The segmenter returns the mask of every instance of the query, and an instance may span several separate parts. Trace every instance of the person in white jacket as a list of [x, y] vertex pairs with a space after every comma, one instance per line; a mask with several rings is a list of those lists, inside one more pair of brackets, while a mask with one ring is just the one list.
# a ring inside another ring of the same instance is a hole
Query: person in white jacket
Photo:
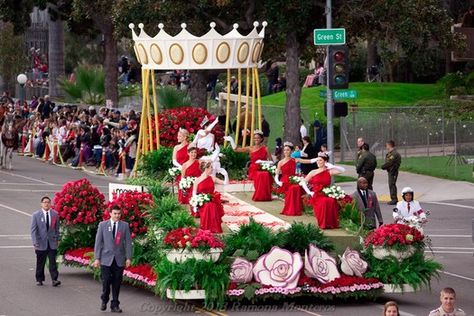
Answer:
[[399, 201], [396, 205], [396, 207], [393, 211], [393, 217], [395, 223], [409, 223], [414, 221], [423, 223], [427, 220], [426, 214], [423, 210], [419, 202], [414, 200], [414, 193], [413, 189], [409, 187], [405, 187], [402, 191], [402, 201]]

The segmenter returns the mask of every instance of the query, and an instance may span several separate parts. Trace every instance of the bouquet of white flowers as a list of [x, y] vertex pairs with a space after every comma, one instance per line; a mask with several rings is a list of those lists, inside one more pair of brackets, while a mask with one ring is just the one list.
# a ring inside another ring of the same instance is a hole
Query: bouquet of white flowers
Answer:
[[179, 188], [182, 190], [186, 190], [192, 187], [196, 179], [196, 177], [182, 177], [179, 183]]
[[168, 173], [172, 178], [176, 178], [179, 175], [181, 175], [181, 171], [180, 168], [176, 167], [173, 167], [168, 169]]
[[206, 203], [211, 201], [212, 199], [212, 198], [211, 194], [196, 194], [198, 195], [193, 195], [190, 200], [189, 203], [194, 209], [196, 209], [200, 207]]
[[328, 196], [337, 200], [342, 199], [344, 198], [346, 194], [343, 189], [339, 186], [334, 186], [334, 185], [329, 187], [323, 188], [322, 192]]
[[260, 164], [260, 168], [262, 171], [266, 171], [270, 173], [271, 175], [275, 175], [276, 171], [276, 166], [272, 164], [267, 162], [264, 162]]
[[305, 181], [304, 177], [296, 176], [290, 176], [289, 178], [289, 182], [292, 184], [296, 184], [300, 185], [303, 181]]

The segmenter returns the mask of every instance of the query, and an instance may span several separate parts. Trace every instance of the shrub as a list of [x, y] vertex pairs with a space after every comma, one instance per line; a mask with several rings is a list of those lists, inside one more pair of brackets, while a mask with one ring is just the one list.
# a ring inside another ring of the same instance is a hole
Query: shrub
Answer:
[[159, 108], [164, 109], [171, 109], [179, 107], [185, 107], [191, 106], [191, 100], [185, 91], [179, 90], [174, 87], [170, 86], [162, 86], [157, 91]]
[[288, 230], [281, 232], [282, 247], [291, 251], [292, 252], [298, 252], [303, 255], [310, 244], [313, 244], [319, 248], [326, 251], [330, 251], [334, 250], [334, 246], [330, 240], [326, 237], [320, 229], [313, 224], [306, 224], [299, 222], [294, 222]]
[[273, 246], [280, 246], [281, 242], [279, 239], [279, 235], [273, 233], [271, 229], [263, 226], [255, 222], [253, 218], [250, 218], [249, 224], [240, 226], [239, 231], [226, 236], [224, 240], [226, 247], [224, 251], [224, 255], [233, 255], [245, 257], [250, 261], [255, 260], [263, 254], [268, 252]]
[[161, 178], [167, 171], [171, 167], [172, 161], [172, 148], [162, 146], [160, 149], [150, 152], [142, 156], [140, 159], [138, 170], [140, 170], [145, 177], [157, 178]]

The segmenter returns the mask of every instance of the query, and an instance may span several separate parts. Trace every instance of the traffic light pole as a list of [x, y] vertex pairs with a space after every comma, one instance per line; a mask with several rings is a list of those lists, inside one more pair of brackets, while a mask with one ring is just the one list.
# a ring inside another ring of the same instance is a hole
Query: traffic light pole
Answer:
[[[334, 110], [334, 104], [332, 90], [329, 86], [329, 83], [331, 79], [329, 76], [330, 59], [329, 52], [329, 45], [327, 48], [327, 68], [326, 72], [327, 76], [327, 104], [326, 102], [327, 110], [327, 139], [328, 151], [332, 152], [329, 158], [330, 163], [334, 163], [334, 127], [333, 122]], [[331, 30], [332, 26], [332, 5], [331, 0], [326, 0], [326, 28]]]

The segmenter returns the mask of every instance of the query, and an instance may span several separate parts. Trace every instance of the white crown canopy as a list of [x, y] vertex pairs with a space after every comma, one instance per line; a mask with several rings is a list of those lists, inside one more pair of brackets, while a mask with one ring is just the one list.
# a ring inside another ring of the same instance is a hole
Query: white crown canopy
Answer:
[[183, 69], [233, 69], [258, 67], [263, 49], [264, 32], [268, 22], [263, 22], [260, 32], [256, 31], [260, 22], [253, 22], [254, 29], [246, 36], [241, 35], [237, 29], [239, 24], [234, 24], [232, 29], [229, 33], [222, 35], [215, 30], [216, 23], [210, 22], [211, 29], [203, 36], [197, 37], [187, 31], [185, 22], [181, 24], [182, 30], [174, 37], [165, 32], [163, 23], [158, 24], [160, 31], [154, 37], [150, 37], [144, 30], [144, 24], [139, 23], [140, 35], [136, 35], [133, 22], [129, 26], [132, 31], [132, 35], [134, 42], [134, 48], [137, 59], [144, 69], [156, 69], [160, 70]]

